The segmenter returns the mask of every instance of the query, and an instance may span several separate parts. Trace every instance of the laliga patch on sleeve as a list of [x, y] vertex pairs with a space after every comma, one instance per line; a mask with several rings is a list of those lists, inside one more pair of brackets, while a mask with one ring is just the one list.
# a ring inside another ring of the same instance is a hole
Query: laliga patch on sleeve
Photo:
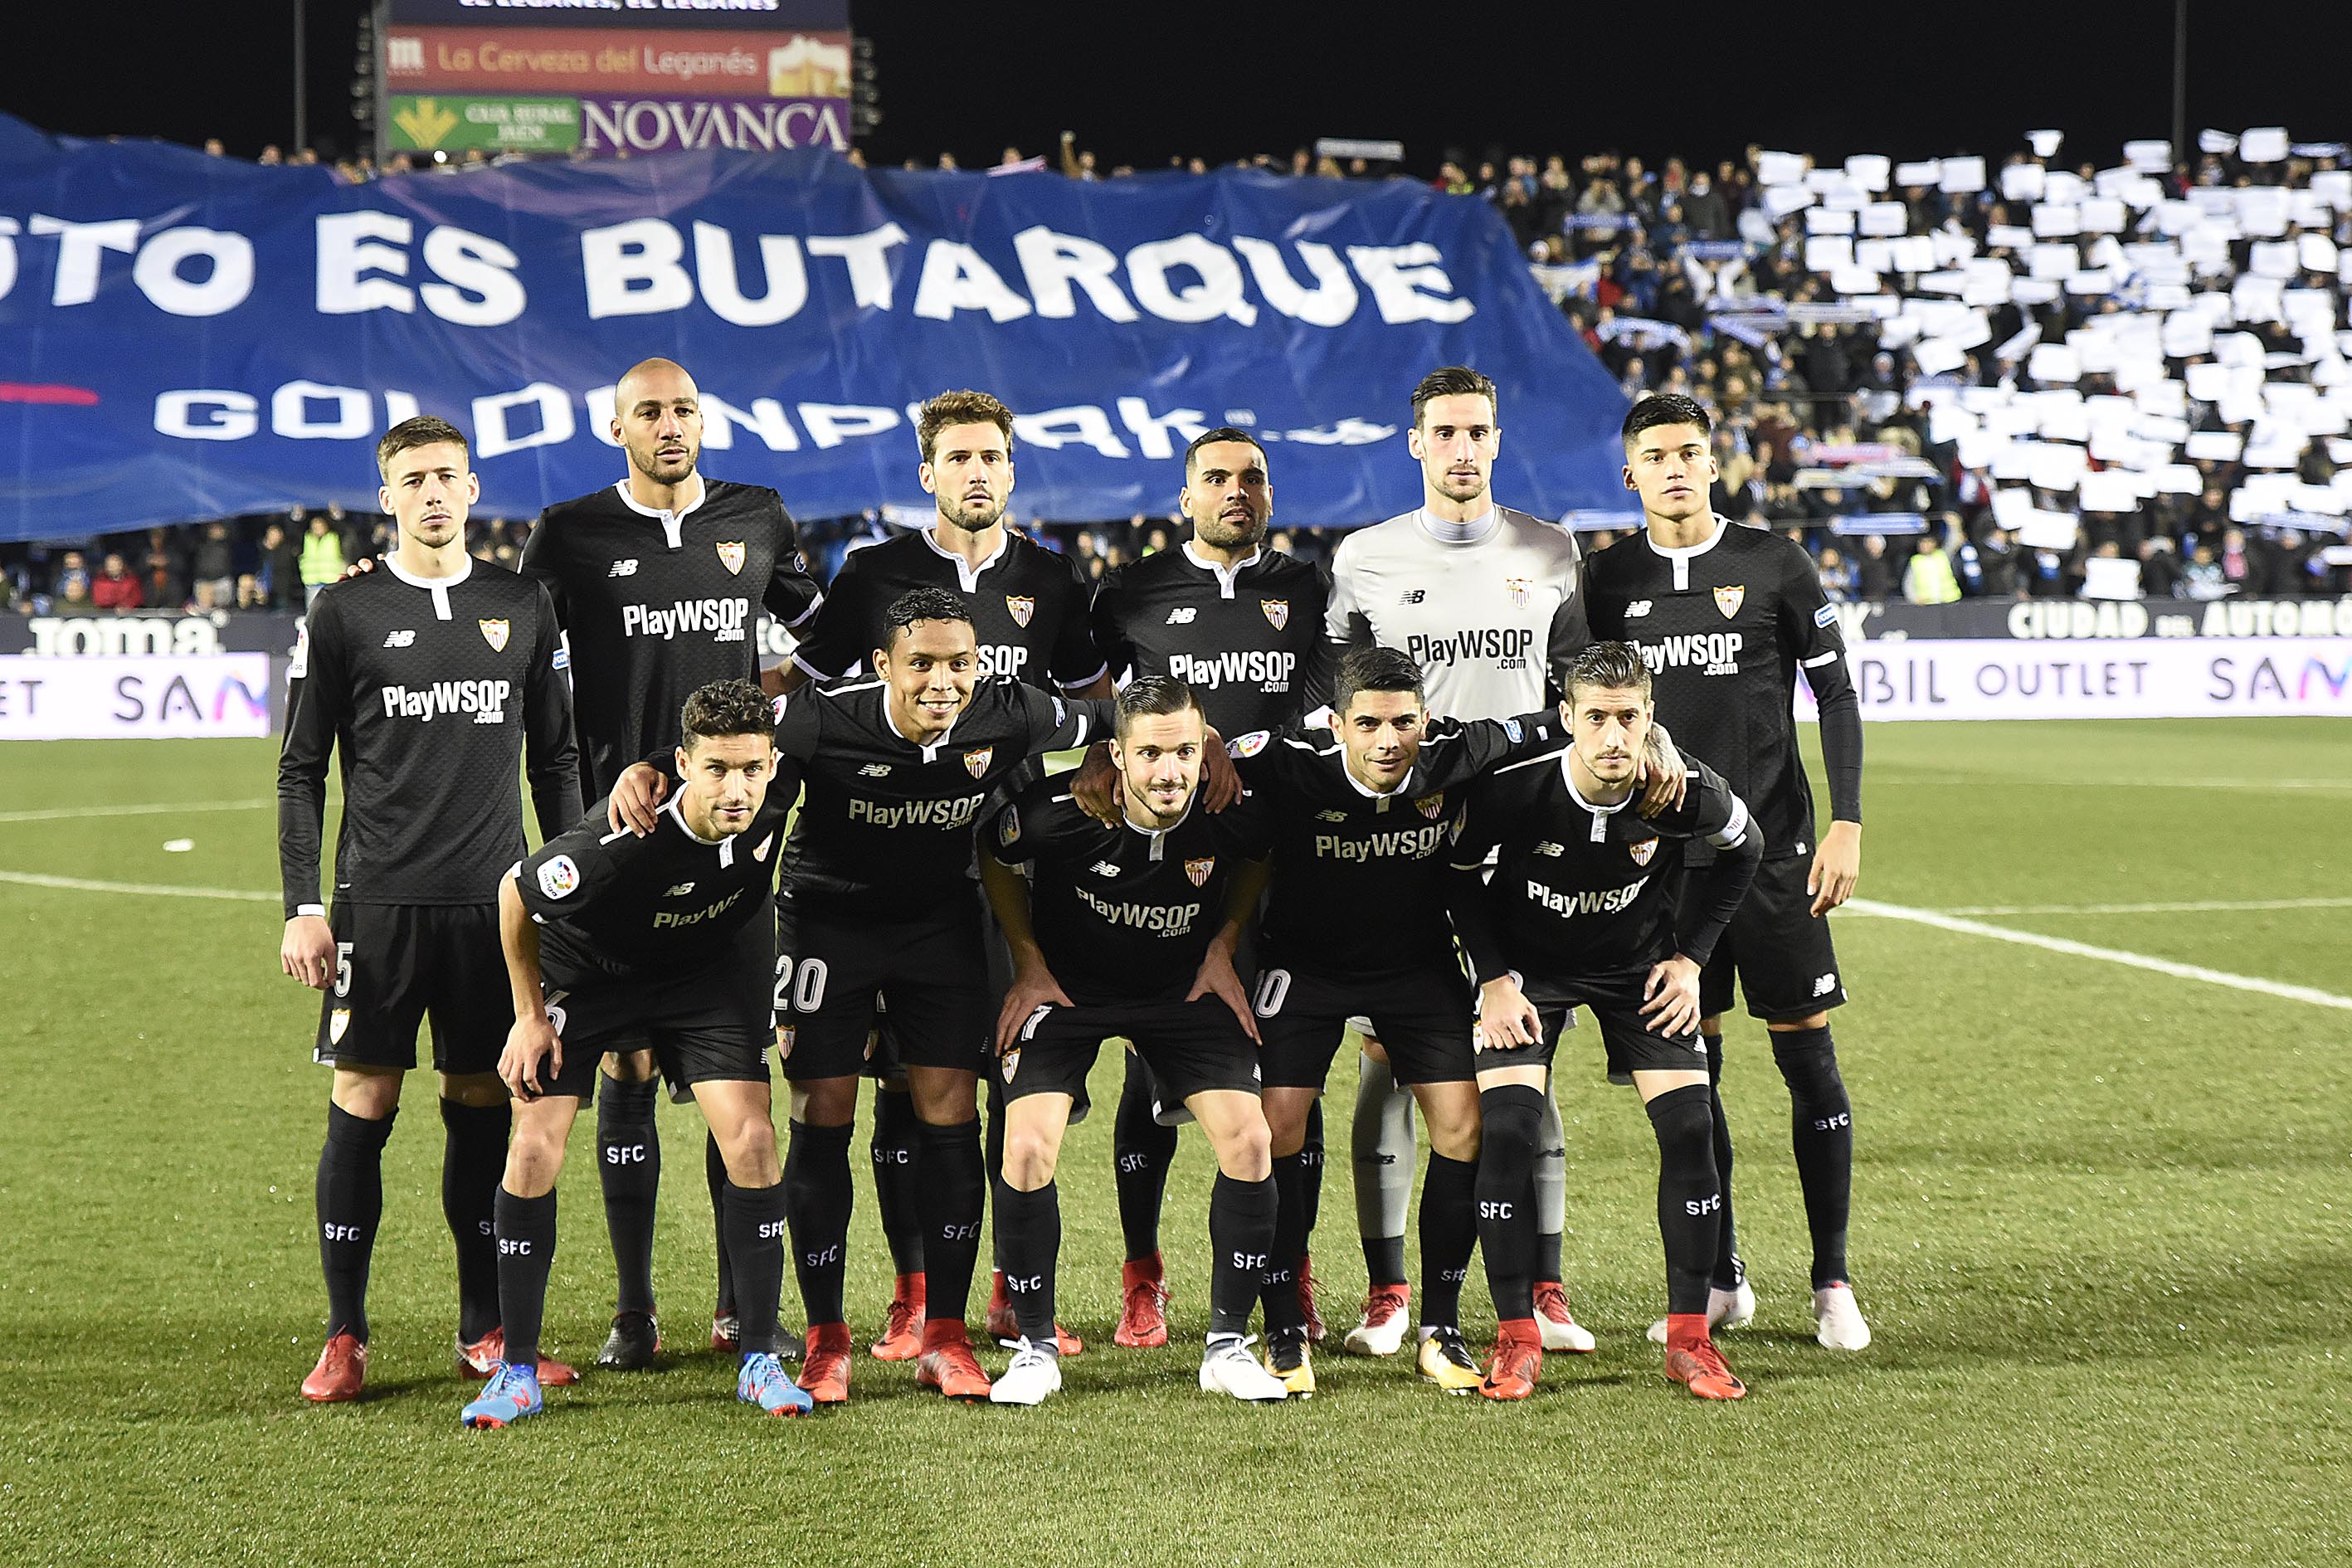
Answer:
[[1263, 750], [1270, 739], [1270, 731], [1261, 730], [1240, 736], [1228, 744], [1229, 755], [1238, 759], [1254, 756]]
[[551, 668], [556, 670], [567, 670], [570, 667], [568, 644], [560, 642], [551, 658]]
[[567, 896], [580, 885], [579, 870], [574, 861], [569, 856], [558, 855], [542, 864], [538, 869], [537, 879], [543, 895], [550, 899], [561, 899]]
[[1813, 617], [1817, 626], [1823, 628], [1829, 627], [1836, 619], [1834, 606], [1826, 604], [1816, 610]]
[[1506, 718], [1500, 721], [1508, 740], [1516, 744], [1523, 740], [1522, 728], [1516, 719]]

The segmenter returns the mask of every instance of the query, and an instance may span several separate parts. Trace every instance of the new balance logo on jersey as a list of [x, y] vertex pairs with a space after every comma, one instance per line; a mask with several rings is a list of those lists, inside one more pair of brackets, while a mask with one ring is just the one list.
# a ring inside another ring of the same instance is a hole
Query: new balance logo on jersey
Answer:
[[1580, 890], [1572, 894], [1557, 892], [1534, 880], [1526, 882], [1528, 899], [1562, 916], [1570, 918], [1584, 914], [1615, 914], [1629, 906], [1650, 879], [1643, 877], [1626, 886], [1608, 890]]
[[388, 634], [383, 646], [386, 648], [407, 647], [414, 645], [416, 634], [414, 629], [397, 629]]
[[907, 826], [931, 826], [951, 829], [968, 826], [986, 797], [981, 795], [947, 800], [922, 800], [887, 804], [853, 797], [848, 804], [848, 819], [887, 829]]
[[416, 688], [394, 685], [380, 688], [384, 717], [406, 717], [427, 722], [444, 714], [472, 713], [477, 723], [499, 724], [505, 721], [504, 706], [510, 697], [510, 683], [504, 680], [451, 680]]
[[1170, 675], [1196, 689], [1215, 689], [1230, 682], [1254, 682], [1268, 691], [1287, 691], [1292, 684], [1297, 655], [1286, 651], [1228, 651], [1206, 656], [1178, 654], [1170, 658]]
[[1834, 972], [1820, 975], [1815, 979], [1812, 988], [1812, 995], [1816, 997], [1827, 996], [1837, 989], [1837, 978]]
[[1165, 624], [1170, 625], [1189, 625], [1195, 621], [1197, 615], [1197, 608], [1192, 606], [1181, 606], [1171, 610]]
[[1623, 612], [1625, 619], [1645, 617], [1651, 613], [1653, 601], [1644, 599], [1630, 602]]
[[1442, 636], [1417, 634], [1408, 637], [1405, 652], [1422, 665], [1449, 665], [1476, 659], [1494, 659], [1496, 670], [1525, 669], [1536, 634], [1528, 627], [1474, 627]]
[[1537, 855], [1552, 858], [1558, 858], [1564, 854], [1563, 846], [1550, 841], [1541, 841], [1534, 846], [1532, 852]]
[[609, 578], [621, 578], [634, 575], [638, 572], [639, 563], [636, 558], [615, 560], [611, 565], [608, 574]]
[[1115, 878], [1120, 874], [1122, 868], [1108, 861], [1101, 861], [1097, 863], [1090, 868], [1093, 875], [1107, 879]]
[[1700, 673], [1708, 676], [1731, 676], [1738, 673], [1738, 659], [1746, 640], [1743, 634], [1735, 631], [1668, 637], [1655, 643], [1643, 642], [1638, 646], [1643, 661], [1654, 674], [1675, 668], [1700, 667]]
[[1426, 590], [1418, 588], [1405, 590], [1402, 595], [1399, 603], [1403, 605], [1412, 605], [1423, 603], [1426, 597]]
[[892, 765], [887, 763], [868, 763], [858, 770], [860, 776], [872, 777], [886, 777], [892, 772]]
[[697, 884], [690, 880], [673, 886], [667, 890], [666, 897], [681, 897], [689, 894]]
[[623, 606], [623, 634], [671, 641], [682, 634], [709, 632], [714, 643], [746, 641], [750, 608], [747, 598], [706, 598], [675, 602], [667, 607], [634, 605]]
[[1109, 901], [1079, 886], [1076, 889], [1081, 899], [1107, 923], [1168, 937], [1187, 936], [1203, 909], [1203, 904], [1166, 905]]
[[1317, 813], [1318, 819], [1328, 823], [1343, 823], [1349, 820], [1349, 814], [1342, 810], [1335, 809], [1326, 809]]

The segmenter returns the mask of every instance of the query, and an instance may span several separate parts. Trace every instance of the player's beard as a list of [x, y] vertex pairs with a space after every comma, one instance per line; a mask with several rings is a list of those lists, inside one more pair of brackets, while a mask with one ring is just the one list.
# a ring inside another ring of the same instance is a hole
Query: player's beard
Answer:
[[985, 510], [975, 511], [970, 510], [973, 502], [967, 500], [956, 503], [952, 508], [943, 506], [940, 508], [940, 514], [943, 521], [962, 531], [974, 533], [984, 531], [1002, 521], [1007, 504], [992, 499], [983, 504]]
[[411, 538], [426, 549], [439, 549], [462, 540], [464, 532], [463, 520], [445, 519], [437, 522], [428, 522], [420, 519], [415, 525], [402, 528], [404, 537]]
[[1201, 543], [1211, 548], [1228, 552], [1243, 550], [1255, 545], [1265, 536], [1271, 520], [1260, 518], [1253, 510], [1239, 521], [1214, 514], [1195, 524], [1195, 534]]
[[1490, 476], [1482, 473], [1473, 477], [1457, 476], [1449, 471], [1438, 474], [1432, 481], [1439, 493], [1455, 504], [1467, 505], [1486, 496], [1490, 487]]
[[683, 458], [662, 458], [657, 443], [641, 450], [634, 445], [627, 448], [630, 464], [640, 473], [656, 483], [674, 486], [683, 482], [694, 474], [698, 459], [698, 446], [688, 442]]
[[1193, 790], [1188, 790], [1176, 799], [1172, 806], [1164, 811], [1148, 786], [1130, 783], [1128, 791], [1132, 816], [1164, 828], [1181, 819], [1189, 808]]

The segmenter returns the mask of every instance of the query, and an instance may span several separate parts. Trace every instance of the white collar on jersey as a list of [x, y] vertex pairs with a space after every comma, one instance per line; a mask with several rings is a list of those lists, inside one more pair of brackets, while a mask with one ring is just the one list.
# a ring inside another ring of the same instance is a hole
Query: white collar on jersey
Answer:
[[1254, 546], [1251, 553], [1228, 568], [1202, 558], [1194, 551], [1194, 541], [1188, 540], [1181, 546], [1185, 558], [1195, 566], [1212, 573], [1219, 583], [1221, 598], [1231, 599], [1234, 597], [1234, 583], [1241, 572], [1261, 561], [1264, 555], [1263, 543]]
[[1713, 531], [1699, 543], [1683, 547], [1669, 547], [1657, 544], [1644, 530], [1643, 537], [1654, 553], [1671, 563], [1674, 586], [1676, 591], [1688, 590], [1690, 561], [1711, 551], [1720, 542], [1732, 524], [1720, 514], [1711, 514], [1716, 526]]
[[937, 524], [920, 530], [920, 537], [932, 552], [956, 564], [961, 592], [969, 594], [977, 592], [980, 574], [998, 563], [1009, 552], [1012, 535], [1009, 529], [1001, 529], [998, 543], [993, 552], [974, 567], [961, 555], [940, 545], [935, 536]]
[[732, 867], [737, 836], [727, 836], [716, 840], [705, 838], [692, 829], [685, 821], [682, 812], [683, 787], [673, 793], [662, 809], [671, 817], [681, 832], [697, 844], [718, 848], [720, 868]]
[[1491, 503], [1485, 512], [1458, 523], [1445, 521], [1433, 516], [1425, 505], [1413, 514], [1422, 531], [1441, 543], [1454, 545], [1475, 544], [1494, 534], [1499, 522], [1499, 509]]
[[708, 486], [698, 472], [693, 477], [697, 488], [692, 500], [671, 511], [649, 508], [636, 501], [630, 490], [628, 482], [625, 479], [615, 485], [615, 491], [625, 506], [642, 516], [658, 521], [664, 528], [667, 547], [674, 550], [681, 546], [681, 526], [684, 518], [703, 504], [708, 496]]
[[1417, 761], [1391, 790], [1384, 792], [1376, 790], [1361, 782], [1348, 765], [1344, 752], [1344, 742], [1340, 742], [1341, 753], [1339, 760], [1343, 777], [1360, 796], [1378, 802], [1377, 811], [1385, 813], [1395, 800], [1404, 798], [1410, 790], [1418, 769]]
[[1197, 788], [1192, 797], [1188, 800], [1185, 811], [1177, 821], [1163, 828], [1151, 828], [1137, 824], [1126, 812], [1126, 805], [1122, 800], [1122, 820], [1127, 829], [1143, 835], [1150, 842], [1148, 858], [1155, 862], [1162, 860], [1165, 836], [1188, 820], [1192, 807], [1198, 797]]
[[455, 574], [445, 578], [421, 578], [403, 570], [388, 552], [383, 559], [383, 564], [394, 578], [411, 586], [427, 590], [431, 595], [436, 618], [444, 621], [453, 619], [447, 590], [469, 578], [473, 562], [470, 556], [465, 557], [465, 563]]
[[877, 680], [872, 684], [882, 687], [881, 710], [886, 726], [893, 736], [919, 750], [926, 763], [936, 761], [938, 751], [950, 744], [954, 725], [969, 709], [969, 703], [933, 742], [927, 743], [915, 741], [899, 730], [891, 710], [891, 693], [887, 683]]
[[1571, 797], [1591, 815], [1591, 842], [1602, 843], [1606, 837], [1609, 819], [1633, 803], [1634, 795], [1632, 792], [1623, 799], [1610, 805], [1596, 804], [1584, 797], [1576, 784], [1571, 766], [1574, 752], [1572, 746], [1561, 752], [1559, 764], [1562, 779]]

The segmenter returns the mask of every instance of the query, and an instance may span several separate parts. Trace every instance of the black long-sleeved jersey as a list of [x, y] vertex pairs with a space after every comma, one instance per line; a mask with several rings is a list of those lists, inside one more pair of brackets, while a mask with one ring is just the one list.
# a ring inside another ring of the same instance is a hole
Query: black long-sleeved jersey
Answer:
[[863, 671], [881, 641], [884, 614], [892, 601], [911, 588], [929, 585], [954, 593], [967, 605], [972, 617], [982, 675], [1009, 677], [1045, 689], [1078, 689], [1103, 675], [1106, 663], [1089, 634], [1087, 616], [1087, 589], [1074, 562], [1007, 529], [1001, 549], [976, 571], [937, 543], [929, 529], [850, 552], [793, 657], [796, 663], [817, 678], [846, 678]]
[[1452, 932], [1446, 918], [1444, 868], [1463, 819], [1468, 784], [1491, 769], [1521, 755], [1558, 747], [1565, 741], [1557, 712], [1548, 710], [1507, 721], [1431, 720], [1414, 766], [1393, 791], [1376, 795], [1349, 773], [1342, 743], [1328, 732], [1241, 736], [1228, 744], [1244, 784], [1274, 817], [1273, 874], [1261, 944], [1262, 962], [1341, 981], [1370, 982], [1415, 967], [1453, 963]]
[[[1480, 984], [1513, 970], [1526, 976], [1586, 976], [1643, 970], [1678, 953], [1704, 965], [1740, 902], [1762, 858], [1761, 841], [1746, 806], [1714, 770], [1694, 757], [1684, 804], [1648, 819], [1638, 815], [1636, 795], [1614, 805], [1595, 805], [1579, 794], [1570, 773], [1570, 750], [1564, 746], [1501, 767], [1470, 787], [1463, 830], [1450, 860], [1448, 907]], [[1678, 904], [1675, 886], [1687, 845], [1701, 839], [1718, 851], [1698, 896]], [[1490, 880], [1483, 873], [1488, 852], [1499, 851]]]
[[887, 688], [879, 679], [803, 689], [785, 701], [776, 730], [777, 749], [802, 767], [805, 795], [784, 853], [782, 886], [788, 896], [887, 921], [919, 921], [932, 917], [951, 900], [971, 900], [973, 827], [991, 794], [1038, 753], [1083, 745], [1111, 733], [1117, 711], [1111, 700], [1055, 698], [1004, 676], [978, 682], [970, 704], [943, 736], [926, 745], [903, 738], [888, 714]]
[[339, 752], [344, 800], [335, 865], [335, 897], [357, 903], [452, 905], [495, 902], [498, 878], [525, 848], [517, 769], [526, 761], [541, 835], [551, 838], [577, 818], [579, 794], [569, 694], [560, 670], [556, 617], [545, 589], [513, 572], [477, 561], [449, 580], [412, 579], [387, 560], [382, 569], [329, 585], [311, 605], [289, 673], [288, 716], [278, 770], [279, 847], [285, 913], [318, 912], [326, 774], [331, 753]]
[[[1718, 520], [1717, 533], [1699, 545], [1677, 551], [1655, 546], [1644, 533], [1628, 537], [1588, 561], [1586, 592], [1594, 637], [1634, 643], [1652, 672], [1656, 716], [1671, 726], [1678, 745], [1713, 761], [1752, 811], [1769, 858], [1810, 853], [1815, 838], [1812, 803], [1801, 756], [1793, 709], [1796, 672], [1801, 667], [1817, 699], [1833, 818], [1859, 822], [1862, 734], [1858, 700], [1845, 666], [1842, 634], [1811, 559], [1801, 547], [1778, 535]], [[1690, 847], [1689, 863], [1703, 864], [1713, 852], [1703, 842]]]
[[1032, 866], [1031, 904], [1034, 931], [1049, 969], [1073, 1003], [1086, 1005], [1183, 1000], [1224, 917], [1232, 880], [1244, 863], [1265, 858], [1270, 843], [1272, 819], [1264, 805], [1247, 795], [1214, 815], [1194, 805], [1173, 826], [1160, 830], [1107, 826], [1086, 815], [1066, 792], [1066, 777], [1041, 779], [1001, 808], [979, 832], [981, 852], [1009, 867]]
[[762, 605], [790, 627], [806, 624], [823, 598], [803, 567], [794, 524], [773, 489], [705, 479], [700, 498], [676, 513], [648, 510], [629, 496], [625, 482], [548, 508], [531, 531], [521, 557], [522, 571], [546, 583], [568, 639], [584, 800], [606, 795], [622, 771], [655, 748], [676, 744], [685, 699], [704, 685], [727, 679], [759, 679], [756, 609]]
[[1095, 637], [1118, 678], [1171, 676], [1192, 689], [1210, 726], [1227, 737], [1296, 722], [1307, 708], [1309, 691], [1328, 688], [1328, 646], [1323, 634], [1328, 589], [1315, 567], [1262, 546], [1231, 570], [1198, 560], [1188, 543], [1116, 568], [1105, 575], [1090, 611]]
[[557, 976], [600, 973], [622, 978], [676, 977], [729, 956], [735, 935], [756, 919], [772, 919], [770, 893], [794, 791], [784, 779], [776, 779], [746, 831], [713, 841], [697, 837], [685, 822], [680, 794], [673, 787], [649, 834], [608, 831], [601, 811], [549, 842], [514, 868], [514, 879], [524, 907], [541, 926], [541, 969]]

